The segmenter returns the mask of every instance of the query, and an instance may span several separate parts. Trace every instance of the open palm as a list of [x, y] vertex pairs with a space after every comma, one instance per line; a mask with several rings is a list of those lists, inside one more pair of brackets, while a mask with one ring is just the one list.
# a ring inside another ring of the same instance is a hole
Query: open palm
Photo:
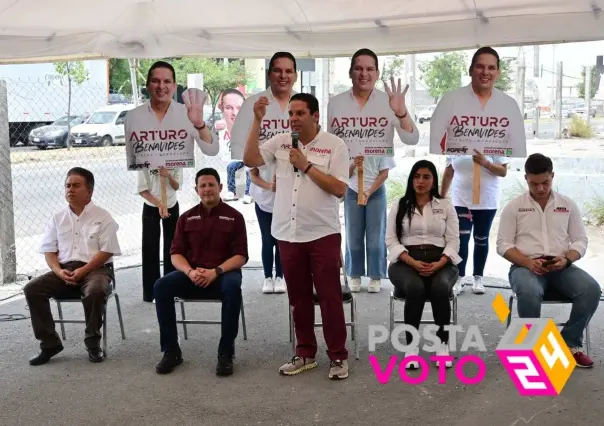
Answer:
[[395, 85], [394, 77], [391, 77], [391, 84], [390, 88], [385, 81], [384, 83], [385, 88], [389, 98], [389, 104], [391, 109], [397, 116], [401, 116], [405, 114], [407, 110], [405, 100], [405, 96], [409, 88], [408, 83], [405, 87], [401, 92], [401, 78], [398, 79], [398, 86]]
[[182, 95], [183, 102], [187, 108], [187, 113], [188, 117], [192, 124], [196, 127], [200, 127], [204, 124], [203, 108], [207, 97], [206, 93], [198, 89], [194, 88], [191, 88], [184, 91]]

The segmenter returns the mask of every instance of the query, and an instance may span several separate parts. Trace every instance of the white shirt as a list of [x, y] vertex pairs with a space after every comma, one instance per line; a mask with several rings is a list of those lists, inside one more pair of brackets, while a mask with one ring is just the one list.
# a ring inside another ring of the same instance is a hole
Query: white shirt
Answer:
[[[278, 240], [293, 242], [309, 242], [333, 234], [342, 232], [339, 216], [339, 198], [323, 190], [300, 170], [296, 174], [293, 170], [293, 166], [289, 161], [289, 152], [291, 148], [291, 133], [286, 133], [274, 137], [260, 146], [260, 152], [266, 164], [276, 165], [277, 185], [271, 230], [272, 236]], [[348, 185], [348, 152], [345, 144], [340, 138], [320, 130], [316, 138], [305, 146], [300, 142], [299, 148], [313, 166], [322, 172], [332, 176]]]
[[514, 199], [505, 206], [501, 214], [497, 240], [497, 253], [502, 256], [510, 249], [515, 248], [527, 257], [536, 258], [543, 256], [564, 256], [571, 250], [575, 250], [583, 257], [587, 249], [588, 239], [579, 208], [573, 200], [553, 191], [544, 209], [531, 197], [529, 192]]
[[[160, 123], [149, 102], [139, 106], [127, 112], [125, 120], [125, 128], [127, 155], [131, 157], [134, 156], [133, 149], [134, 143], [130, 142], [130, 136], [133, 130], [146, 129], [147, 135], [145, 136], [147, 141], [174, 140], [176, 144], [184, 141], [185, 145], [192, 146], [194, 140], [201, 150], [203, 154], [210, 156], [216, 156], [219, 152], [220, 146], [217, 136], [211, 132], [212, 139], [212, 143], [207, 143], [200, 138], [198, 131], [189, 120], [186, 106], [172, 100], [164, 117]], [[173, 160], [180, 160], [183, 154], [178, 154]], [[160, 165], [151, 164], [150, 168], [156, 168]], [[141, 135], [137, 136], [142, 139]]]
[[376, 89], [372, 91], [366, 103], [362, 109], [350, 90], [330, 98], [328, 106], [328, 132], [342, 138], [347, 144], [351, 158], [358, 155], [373, 156], [394, 156], [393, 142], [395, 129], [403, 143], [409, 145], [416, 145], [419, 141], [419, 131], [413, 122], [413, 133], [403, 130], [398, 119], [390, 107], [388, 95], [383, 91]]
[[405, 246], [422, 245], [432, 245], [444, 248], [443, 254], [449, 257], [454, 265], [458, 265], [462, 260], [458, 254], [460, 242], [459, 235], [459, 222], [457, 214], [450, 200], [433, 198], [432, 202], [424, 207], [422, 215], [417, 208], [409, 225], [409, 215], [404, 216], [402, 223], [402, 242], [396, 236], [396, 218], [399, 207], [399, 200], [393, 203], [387, 218], [386, 241], [387, 248], [389, 253], [387, 257], [390, 262], [396, 262], [401, 254], [408, 250]]
[[[289, 112], [288, 108], [282, 109], [280, 103], [274, 96], [270, 87], [264, 91], [250, 97], [244, 101], [233, 126], [231, 147], [233, 159], [239, 159], [243, 157], [243, 149], [247, 140], [254, 118], [253, 107], [260, 97], [265, 96], [269, 101], [265, 115], [262, 121], [259, 136], [259, 144], [261, 145], [276, 135], [290, 131], [290, 125]], [[262, 188], [256, 185], [252, 182], [250, 185], [250, 194], [254, 200], [263, 211], [272, 213], [274, 208], [275, 194], [273, 191]], [[272, 183], [275, 170], [273, 166], [267, 165], [258, 168], [260, 178], [267, 182]], [[296, 93], [292, 92], [290, 97]]]
[[[444, 95], [438, 103], [430, 121], [430, 154], [462, 154], [473, 155], [474, 146], [485, 155], [526, 157], [526, 137], [523, 117], [515, 100], [500, 90], [493, 88], [491, 97], [483, 108], [478, 98], [469, 84]], [[512, 152], [507, 147], [514, 147]]]
[[[69, 206], [52, 216], [44, 231], [39, 253], [58, 253], [58, 260], [62, 264], [72, 261], [78, 261], [89, 263], [96, 254], [101, 251], [118, 256], [121, 252], [117, 236], [119, 226], [107, 211], [95, 205], [91, 201], [78, 217]], [[111, 257], [106, 263], [112, 262]]]
[[[144, 191], [149, 191], [152, 195], [161, 200], [161, 186], [159, 172], [157, 169], [152, 170], [137, 171], [137, 195]], [[177, 191], [173, 189], [168, 180], [166, 180], [167, 207], [172, 208], [177, 202]], [[168, 172], [179, 182], [179, 188], [182, 186], [183, 174], [182, 168], [176, 168]], [[156, 206], [146, 199], [144, 199], [145, 204], [154, 207]]]
[[[456, 206], [479, 210], [484, 209], [497, 209], [500, 207], [501, 185], [502, 177], [495, 175], [484, 167], [480, 166], [480, 200], [478, 204], [473, 204], [473, 168], [474, 162], [471, 155], [465, 156], [447, 156], [446, 162], [446, 166], [452, 166], [454, 173], [451, 185], [451, 190], [453, 205]], [[506, 157], [496, 156], [486, 156], [486, 159], [492, 163], [501, 165], [510, 163]]]
[[[395, 166], [395, 160], [391, 157], [365, 157], [363, 166], [364, 174], [363, 178], [364, 190], [366, 191], [371, 188], [381, 171], [393, 169]], [[353, 174], [350, 178], [349, 188], [358, 193], [358, 168], [355, 167]]]

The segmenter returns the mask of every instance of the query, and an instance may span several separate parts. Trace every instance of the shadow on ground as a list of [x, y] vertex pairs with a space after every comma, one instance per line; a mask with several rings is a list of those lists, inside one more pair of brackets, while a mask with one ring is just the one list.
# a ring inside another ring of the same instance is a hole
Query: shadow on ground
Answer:
[[[262, 274], [258, 269], [245, 271], [244, 296], [248, 329], [248, 341], [238, 338], [235, 376], [218, 379], [214, 373], [219, 326], [189, 326], [189, 339], [182, 342], [185, 363], [172, 374], [163, 377], [155, 374], [154, 365], [160, 358], [158, 329], [153, 305], [141, 302], [140, 268], [118, 271], [118, 288], [122, 301], [127, 340], [120, 339], [114, 301], [109, 305], [109, 354], [104, 364], [90, 364], [83, 346], [83, 329], [81, 325], [68, 325], [64, 351], [48, 364], [36, 368], [28, 366], [27, 359], [38, 350], [28, 321], [0, 322], [0, 425], [33, 425], [298, 425], [321, 424], [346, 425], [481, 425], [498, 426], [541, 425], [601, 425], [603, 416], [602, 315], [601, 309], [592, 320], [592, 347], [596, 364], [593, 370], [575, 370], [560, 397], [520, 397], [493, 351], [505, 329], [494, 314], [490, 305], [497, 290], [489, 289], [486, 295], [478, 296], [467, 290], [459, 298], [459, 321], [461, 325], [479, 324], [491, 353], [483, 356], [487, 365], [486, 379], [473, 387], [461, 385], [451, 370], [444, 385], [438, 384], [437, 369], [432, 367], [428, 378], [423, 384], [412, 386], [400, 381], [396, 370], [388, 384], [378, 383], [368, 361], [367, 336], [369, 324], [387, 324], [390, 284], [385, 281], [381, 294], [369, 294], [364, 291], [358, 295], [360, 360], [353, 359], [353, 343], [349, 340], [351, 375], [346, 381], [334, 382], [327, 379], [328, 363], [321, 331], [317, 329], [320, 351], [318, 355], [319, 368], [295, 377], [280, 377], [277, 368], [291, 356], [286, 295], [264, 295], [260, 293]], [[219, 305], [189, 306], [187, 316], [219, 317]], [[21, 298], [0, 306], [0, 314], [28, 314]], [[546, 307], [542, 313], [563, 321], [568, 314], [569, 308]], [[390, 345], [383, 344], [375, 353], [384, 366], [394, 351]], [[81, 306], [64, 307], [66, 314], [82, 315]], [[397, 314], [402, 316], [402, 306], [397, 306]]]

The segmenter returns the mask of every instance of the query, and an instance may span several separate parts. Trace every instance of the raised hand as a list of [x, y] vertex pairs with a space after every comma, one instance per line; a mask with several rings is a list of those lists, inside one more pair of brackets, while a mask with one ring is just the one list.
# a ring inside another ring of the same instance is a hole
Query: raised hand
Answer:
[[267, 97], [263, 96], [262, 95], [255, 103], [253, 108], [254, 114], [257, 120], [261, 120], [264, 116], [266, 113], [267, 107], [270, 103]]
[[403, 116], [407, 112], [405, 100], [405, 96], [409, 88], [408, 83], [405, 87], [401, 92], [401, 78], [398, 79], [398, 86], [396, 86], [394, 81], [394, 77], [391, 77], [391, 84], [390, 88], [385, 81], [384, 83], [385, 89], [389, 97], [389, 103], [390, 107], [394, 113], [398, 116]]
[[188, 110], [187, 115], [193, 126], [197, 127], [201, 127], [204, 125], [203, 110], [207, 96], [205, 92], [195, 88], [191, 88], [185, 90], [182, 95], [183, 101]]

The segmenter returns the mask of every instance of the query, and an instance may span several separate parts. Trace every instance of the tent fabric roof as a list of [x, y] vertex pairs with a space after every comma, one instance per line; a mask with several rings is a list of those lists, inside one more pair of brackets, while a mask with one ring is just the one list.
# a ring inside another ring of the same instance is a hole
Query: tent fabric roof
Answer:
[[464, 49], [487, 45], [511, 45], [604, 40], [604, 19], [599, 12], [604, 0], [250, 0], [102, 0], [52, 0], [0, 0], [0, 63], [46, 61], [62, 59], [88, 59], [114, 57], [154, 58], [172, 56], [249, 57], [267, 57], [280, 50], [287, 50], [299, 57], [326, 57], [350, 55], [359, 48], [368, 47], [380, 54], [420, 52]]

